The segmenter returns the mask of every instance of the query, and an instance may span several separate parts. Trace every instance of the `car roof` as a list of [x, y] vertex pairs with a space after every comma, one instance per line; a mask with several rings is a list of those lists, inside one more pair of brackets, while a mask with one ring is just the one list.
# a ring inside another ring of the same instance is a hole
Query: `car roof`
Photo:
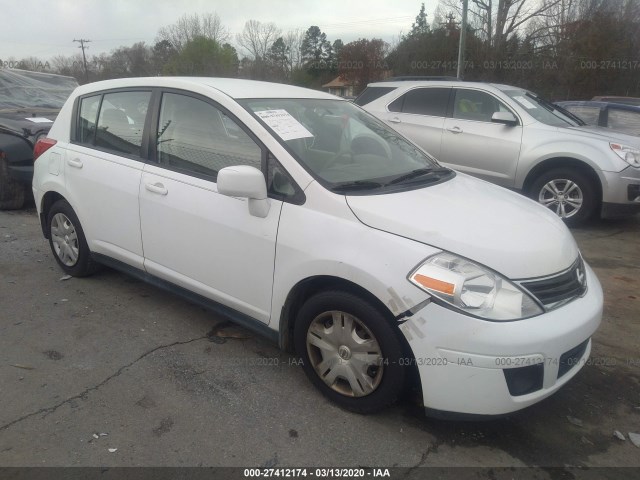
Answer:
[[457, 87], [476, 87], [480, 86], [496, 88], [500, 90], [525, 90], [522, 88], [508, 85], [480, 82], [453, 80], [403, 80], [399, 81], [382, 81], [368, 84], [368, 87], [403, 87], [426, 86]]
[[141, 77], [137, 78], [127, 78], [101, 81], [84, 85], [75, 92], [80, 95], [97, 91], [115, 88], [140, 87], [159, 87], [188, 89], [192, 87], [201, 87], [215, 89], [235, 99], [250, 98], [301, 98], [342, 100], [341, 98], [324, 92], [283, 84], [243, 79], [208, 77]]

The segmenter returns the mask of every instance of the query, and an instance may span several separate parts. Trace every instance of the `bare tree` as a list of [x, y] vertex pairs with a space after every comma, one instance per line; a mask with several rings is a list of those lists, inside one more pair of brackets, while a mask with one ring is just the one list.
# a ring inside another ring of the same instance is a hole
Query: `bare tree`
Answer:
[[220, 44], [229, 40], [230, 34], [227, 28], [222, 25], [221, 20], [217, 13], [207, 13], [203, 14], [196, 14], [190, 15], [184, 14], [176, 23], [160, 28], [155, 42], [168, 41], [178, 53], [184, 48], [187, 43], [198, 37], [204, 37], [215, 41]]
[[263, 60], [267, 58], [270, 49], [277, 38], [281, 36], [281, 31], [273, 22], [265, 23], [255, 20], [250, 20], [245, 23], [243, 31], [237, 35], [237, 41], [239, 45], [245, 49], [250, 57], [254, 60]]
[[287, 48], [289, 65], [290, 69], [299, 68], [302, 63], [301, 47], [304, 36], [304, 32], [299, 29], [291, 30], [286, 33], [283, 38], [285, 44]]
[[[552, 16], [554, 8], [564, 0], [471, 0], [470, 10], [472, 19], [480, 23], [481, 38], [485, 39], [492, 50], [499, 55], [507, 41], [512, 37], [522, 31], [534, 19], [538, 20]], [[456, 0], [443, 0], [442, 5], [460, 13], [460, 2]]]

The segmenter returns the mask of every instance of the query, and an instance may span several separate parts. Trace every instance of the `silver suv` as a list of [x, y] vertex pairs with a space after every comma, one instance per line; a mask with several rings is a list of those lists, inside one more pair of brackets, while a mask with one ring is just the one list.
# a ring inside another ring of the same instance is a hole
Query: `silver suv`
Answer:
[[524, 89], [506, 85], [453, 81], [391, 81], [370, 84], [354, 102], [378, 117], [440, 160], [443, 164], [502, 186], [520, 191], [549, 208], [571, 225], [577, 225], [597, 212], [603, 217], [612, 217], [640, 212], [640, 138], [629, 135], [614, 133], [602, 128], [585, 126], [578, 118]]

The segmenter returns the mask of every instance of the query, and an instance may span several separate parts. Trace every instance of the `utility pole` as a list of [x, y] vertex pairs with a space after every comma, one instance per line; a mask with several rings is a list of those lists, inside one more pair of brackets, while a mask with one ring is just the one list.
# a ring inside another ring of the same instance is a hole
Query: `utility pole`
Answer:
[[462, 22], [460, 34], [459, 46], [458, 59], [457, 78], [461, 80], [464, 74], [465, 51], [465, 47], [467, 24], [468, 0], [463, 0], [463, 7]]
[[83, 58], [83, 62], [85, 74], [85, 80], [87, 83], [89, 79], [88, 76], [88, 71], [85, 52], [85, 48], [89, 48], [90, 47], [85, 47], [85, 43], [90, 43], [91, 41], [92, 40], [82, 39], [74, 39], [73, 42], [77, 42], [81, 44], [77, 47], [82, 49]]

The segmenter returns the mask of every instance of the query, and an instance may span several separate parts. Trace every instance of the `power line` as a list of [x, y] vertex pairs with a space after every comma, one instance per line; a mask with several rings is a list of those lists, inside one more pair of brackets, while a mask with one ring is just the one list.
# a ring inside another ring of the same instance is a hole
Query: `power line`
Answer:
[[83, 61], [85, 73], [85, 79], [88, 83], [88, 71], [85, 52], [85, 48], [86, 48], [90, 48], [88, 46], [86, 47], [84, 43], [90, 43], [91, 41], [92, 40], [82, 39], [74, 39], [73, 42], [77, 42], [81, 44], [77, 47], [82, 49]]

